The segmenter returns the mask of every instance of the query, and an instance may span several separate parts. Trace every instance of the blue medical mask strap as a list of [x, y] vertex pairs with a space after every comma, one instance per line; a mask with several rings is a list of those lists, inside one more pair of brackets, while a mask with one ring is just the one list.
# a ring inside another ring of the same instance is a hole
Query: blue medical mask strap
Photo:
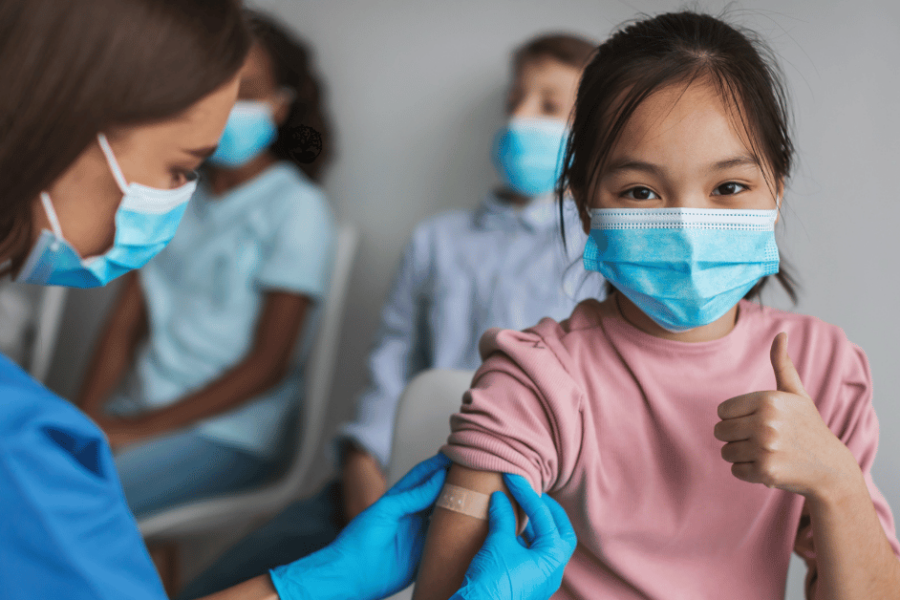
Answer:
[[103, 133], [98, 133], [98, 142], [106, 158], [109, 167], [122, 193], [125, 194], [128, 187], [128, 184], [111, 148], [106, 137]]
[[50, 222], [51, 228], [55, 236], [53, 243], [53, 249], [56, 250], [59, 245], [61, 239], [64, 239], [58, 217], [52, 204], [49, 194], [46, 192], [41, 192], [40, 196], [42, 205], [49, 222]]

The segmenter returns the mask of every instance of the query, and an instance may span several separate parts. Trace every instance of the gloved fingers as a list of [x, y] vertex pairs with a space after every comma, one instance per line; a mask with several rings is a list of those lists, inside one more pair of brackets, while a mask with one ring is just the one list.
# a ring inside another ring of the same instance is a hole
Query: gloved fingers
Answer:
[[545, 494], [542, 499], [552, 515], [559, 533], [560, 537], [570, 548], [569, 553], [573, 552], [577, 544], [577, 538], [573, 527], [564, 509], [556, 500]]
[[421, 462], [412, 469], [385, 494], [386, 496], [394, 495], [418, 486], [423, 482], [429, 479], [433, 474], [439, 470], [445, 470], [451, 463], [450, 459], [441, 453], [439, 453], [434, 456], [426, 460]]
[[535, 536], [533, 521], [528, 518], [526, 526], [521, 536], [527, 545], [526, 547], [530, 547], [534, 540]]
[[510, 535], [515, 536], [516, 524], [516, 518], [511, 503], [503, 492], [497, 491], [491, 494], [489, 509], [489, 532], [488, 537], [500, 535]]
[[503, 474], [503, 476], [508, 488], [527, 516], [532, 525], [533, 535], [533, 548], [542, 542], [554, 538], [557, 534], [557, 528], [552, 515], [548, 507], [542, 500], [541, 496], [534, 492], [527, 480], [518, 475]]
[[381, 504], [386, 511], [397, 518], [425, 510], [435, 503], [442, 488], [447, 474], [445, 469], [441, 468], [432, 472], [427, 480], [412, 488], [396, 492], [389, 496], [382, 497], [375, 505]]

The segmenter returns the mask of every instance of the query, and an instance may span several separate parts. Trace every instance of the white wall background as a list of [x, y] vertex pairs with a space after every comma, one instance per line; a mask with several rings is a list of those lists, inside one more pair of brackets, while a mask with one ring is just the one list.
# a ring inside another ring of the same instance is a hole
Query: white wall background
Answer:
[[[614, 26], [640, 12], [655, 13], [687, 6], [675, 1], [556, 0], [459, 0], [452, 2], [385, 0], [260, 0], [254, 4], [275, 12], [312, 44], [327, 90], [327, 100], [337, 128], [337, 157], [325, 187], [339, 217], [362, 227], [362, 246], [354, 272], [343, 335], [330, 427], [350, 413], [353, 400], [365, 383], [364, 361], [399, 253], [415, 222], [449, 208], [472, 207], [496, 180], [487, 157], [492, 134], [502, 121], [509, 51], [531, 35], [550, 30], [567, 30], [603, 39]], [[896, 391], [900, 389], [897, 260], [900, 214], [897, 173], [900, 160], [900, 74], [900, 4], [893, 0], [748, 0], [730, 5], [731, 19], [761, 32], [779, 53], [794, 99], [799, 166], [786, 196], [782, 249], [797, 271], [804, 289], [797, 310], [839, 325], [869, 355], [875, 384], [875, 407], [883, 431], [873, 477], [900, 518], [900, 406]], [[49, 384], [65, 396], [75, 392], [113, 289], [73, 293]], [[804, 564], [794, 556], [787, 598], [801, 599]], [[718, 14], [726, 3], [715, 1], [689, 4]], [[768, 299], [778, 307], [789, 308], [783, 297], [776, 294]]]

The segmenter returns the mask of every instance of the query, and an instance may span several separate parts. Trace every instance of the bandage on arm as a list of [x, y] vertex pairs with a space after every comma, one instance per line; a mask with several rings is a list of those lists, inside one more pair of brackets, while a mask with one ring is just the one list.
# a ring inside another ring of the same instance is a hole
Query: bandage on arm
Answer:
[[[480, 549], [487, 535], [488, 525], [486, 505], [482, 516], [473, 516], [467, 513], [479, 513], [484, 500], [477, 495], [486, 495], [488, 499], [494, 491], [504, 491], [517, 510], [517, 523], [523, 522], [517, 506], [510, 495], [499, 473], [473, 470], [454, 464], [447, 477], [444, 489], [431, 519], [412, 600], [447, 600], [460, 588], [466, 571], [472, 559]], [[456, 504], [455, 509], [443, 508], [442, 504]], [[447, 489], [447, 484], [456, 487]]]

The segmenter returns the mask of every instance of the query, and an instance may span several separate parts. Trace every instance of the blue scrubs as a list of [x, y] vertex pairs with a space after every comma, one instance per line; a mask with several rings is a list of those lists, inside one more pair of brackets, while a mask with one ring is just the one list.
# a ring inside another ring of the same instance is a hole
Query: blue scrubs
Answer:
[[165, 600], [166, 596], [123, 494], [109, 447], [101, 431], [73, 405], [48, 391], [8, 358], [0, 355], [0, 536], [0, 596], [5, 600], [63, 599], [70, 600]]

